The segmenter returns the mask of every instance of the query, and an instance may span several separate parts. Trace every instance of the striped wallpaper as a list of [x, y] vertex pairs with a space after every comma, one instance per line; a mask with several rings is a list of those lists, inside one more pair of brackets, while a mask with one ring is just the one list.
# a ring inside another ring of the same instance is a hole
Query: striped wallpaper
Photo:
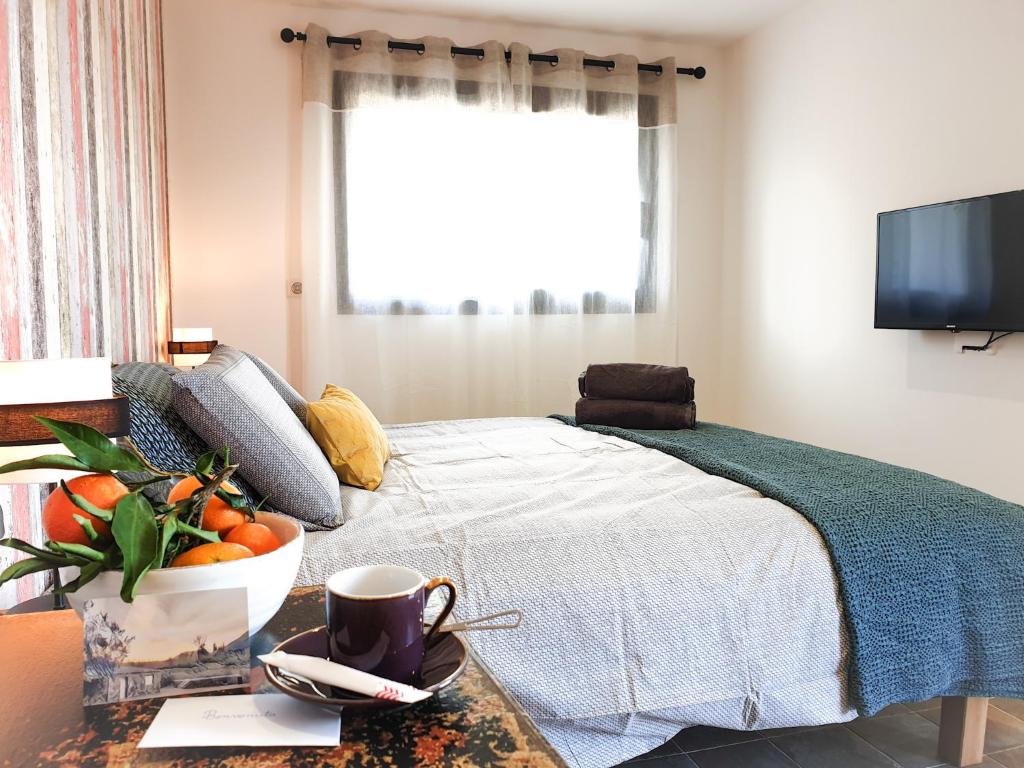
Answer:
[[[170, 325], [160, 8], [160, 0], [0, 0], [0, 360], [108, 355], [115, 361], [161, 359]], [[0, 502], [7, 534], [41, 543], [40, 510], [46, 487], [0, 485]], [[43, 585], [43, 575], [0, 588], [0, 608], [39, 593]], [[0, 569], [10, 562], [8, 551], [0, 551]]]

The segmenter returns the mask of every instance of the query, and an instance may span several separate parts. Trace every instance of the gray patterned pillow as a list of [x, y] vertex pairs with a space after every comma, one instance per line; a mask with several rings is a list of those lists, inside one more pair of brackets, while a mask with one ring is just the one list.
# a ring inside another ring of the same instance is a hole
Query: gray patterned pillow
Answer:
[[243, 351], [241, 352], [252, 361], [300, 421], [305, 425], [307, 402], [278, 372], [259, 357], [251, 353]]
[[299, 519], [310, 529], [330, 529], [342, 523], [339, 481], [312, 437], [270, 383], [245, 354], [231, 347], [218, 346], [205, 363], [189, 372], [178, 373], [172, 380], [174, 408], [183, 420], [208, 444], [229, 446], [232, 461], [239, 465], [239, 474], [260, 494], [267, 497], [269, 506]]

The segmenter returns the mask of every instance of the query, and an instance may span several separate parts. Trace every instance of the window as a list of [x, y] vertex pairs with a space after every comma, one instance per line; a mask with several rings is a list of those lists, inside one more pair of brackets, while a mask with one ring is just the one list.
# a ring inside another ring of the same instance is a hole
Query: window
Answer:
[[410, 99], [334, 113], [336, 245], [339, 313], [445, 314], [650, 312], [655, 310], [656, 194], [657, 146], [633, 120], [602, 115], [601, 100], [616, 95], [588, 93], [588, 111], [547, 111], [535, 92], [532, 111], [482, 109], [471, 104]]

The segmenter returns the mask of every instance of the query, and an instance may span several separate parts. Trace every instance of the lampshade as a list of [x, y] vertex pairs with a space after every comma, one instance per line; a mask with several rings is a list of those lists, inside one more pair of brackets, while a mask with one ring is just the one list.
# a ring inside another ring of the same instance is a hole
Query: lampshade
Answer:
[[[0, 362], [0, 465], [42, 455], [70, 453], [31, 417], [37, 415], [88, 424], [108, 435], [127, 434], [127, 399], [113, 397], [110, 358], [48, 359]], [[46, 469], [23, 471], [0, 475], [0, 484], [53, 483], [82, 473]]]
[[172, 356], [173, 364], [178, 367], [195, 367], [205, 362], [218, 343], [213, 337], [213, 328], [172, 328], [172, 340], [168, 342], [168, 351]]

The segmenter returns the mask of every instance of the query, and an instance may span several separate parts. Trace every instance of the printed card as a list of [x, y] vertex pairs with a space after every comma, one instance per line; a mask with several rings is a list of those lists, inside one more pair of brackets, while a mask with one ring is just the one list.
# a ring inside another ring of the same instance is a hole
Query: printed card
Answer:
[[340, 742], [340, 714], [298, 701], [282, 694], [207, 696], [166, 701], [139, 744], [140, 748], [235, 746], [337, 746]]
[[127, 700], [170, 696], [247, 686], [250, 673], [247, 596], [245, 587], [162, 594], [140, 594], [130, 605], [117, 597], [90, 600], [85, 603], [83, 615], [84, 641], [84, 701], [85, 705], [104, 704]]

